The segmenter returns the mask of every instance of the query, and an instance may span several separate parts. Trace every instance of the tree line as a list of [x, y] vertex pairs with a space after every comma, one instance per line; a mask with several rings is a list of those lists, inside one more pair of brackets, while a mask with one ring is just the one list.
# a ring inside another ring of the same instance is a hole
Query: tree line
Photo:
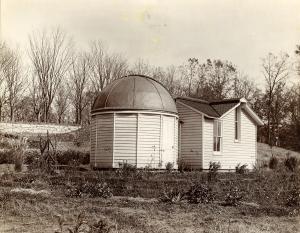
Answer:
[[[254, 110], [264, 121], [265, 125], [259, 128], [258, 135], [259, 141], [300, 151], [300, 84], [287, 85], [292, 73], [296, 71], [300, 76], [300, 59], [294, 64], [288, 54], [284, 53], [276, 54], [270, 53], [261, 59], [261, 75], [259, 79], [264, 81], [262, 86], [241, 71], [236, 65], [227, 60], [211, 59], [202, 62], [197, 58], [190, 58], [180, 66], [156, 67], [150, 65], [142, 59], [138, 60], [133, 64], [129, 64], [128, 59], [120, 54], [111, 52], [99, 41], [92, 41], [86, 50], [77, 50], [75, 44], [67, 34], [59, 29], [48, 31], [32, 33], [29, 37], [26, 58], [30, 63], [26, 66], [19, 50], [10, 48], [3, 42], [0, 47], [0, 121], [40, 122], [57, 123], [90, 124], [90, 109], [97, 94], [110, 82], [129, 74], [137, 74], [148, 75], [161, 82], [170, 92], [174, 96], [187, 96], [209, 100], [244, 97], [248, 100]], [[300, 57], [300, 45], [295, 45], [295, 54]]]

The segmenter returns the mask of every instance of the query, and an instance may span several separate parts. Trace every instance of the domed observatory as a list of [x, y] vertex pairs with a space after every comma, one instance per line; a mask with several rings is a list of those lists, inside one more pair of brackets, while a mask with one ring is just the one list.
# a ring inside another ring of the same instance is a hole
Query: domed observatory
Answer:
[[98, 168], [117, 168], [121, 167], [125, 164], [130, 164], [140, 168], [148, 167], [155, 169], [165, 169], [168, 163], [172, 163], [177, 169], [178, 147], [178, 115], [175, 103], [168, 91], [157, 81], [149, 77], [138, 75], [130, 75], [117, 80], [106, 87], [96, 98], [92, 107], [91, 116], [91, 157], [90, 162], [93, 167]]

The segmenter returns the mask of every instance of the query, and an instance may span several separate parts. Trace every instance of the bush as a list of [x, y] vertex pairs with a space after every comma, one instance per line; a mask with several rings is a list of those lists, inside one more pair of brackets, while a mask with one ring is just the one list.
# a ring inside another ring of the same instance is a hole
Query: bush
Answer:
[[168, 162], [166, 165], [166, 169], [168, 172], [172, 171], [174, 167], [174, 163]]
[[298, 187], [293, 187], [290, 191], [289, 189], [286, 200], [286, 205], [292, 207], [299, 207], [300, 205], [300, 188]]
[[127, 175], [132, 174], [137, 172], [137, 167], [134, 165], [130, 164], [126, 162], [124, 163], [119, 163], [119, 167], [121, 168], [121, 172], [123, 175]]
[[278, 166], [279, 161], [277, 157], [273, 156], [272, 156], [269, 161], [269, 164], [268, 165], [270, 169], [276, 169]]
[[159, 198], [159, 199], [161, 202], [170, 203], [177, 203], [183, 200], [184, 198], [184, 191], [181, 190], [177, 188], [168, 188], [168, 190], [165, 189], [163, 193]]
[[230, 206], [237, 206], [241, 203], [239, 202], [243, 199], [243, 195], [244, 196], [242, 191], [236, 186], [233, 187], [232, 186], [226, 194], [225, 199], [225, 205]]
[[215, 196], [211, 188], [211, 187], [208, 186], [203, 184], [195, 184], [197, 185], [192, 185], [189, 190], [186, 194], [187, 199], [189, 203], [195, 204], [202, 203], [210, 203], [214, 201], [215, 197]]
[[81, 183], [77, 184], [74, 186], [70, 186], [67, 191], [66, 194], [67, 197], [87, 197], [96, 198], [94, 197], [108, 198], [112, 196], [113, 195], [112, 192], [107, 183], [92, 183], [86, 182], [88, 183]]
[[247, 164], [240, 165], [240, 162], [235, 168], [236, 173], [241, 174], [246, 174], [248, 172], [247, 165]]
[[187, 171], [191, 171], [191, 169], [192, 171], [191, 166], [187, 165], [184, 161], [180, 160], [178, 162], [178, 170], [181, 172]]
[[298, 158], [292, 157], [286, 156], [288, 157], [284, 160], [284, 164], [287, 169], [293, 172], [294, 171], [295, 171], [298, 165], [298, 160], [296, 159]]
[[80, 164], [85, 165], [89, 164], [90, 160], [90, 154], [87, 152], [83, 152], [72, 150], [66, 150], [68, 151], [64, 151], [57, 153], [56, 158], [58, 165], [63, 165]]
[[13, 150], [0, 150], [0, 164], [13, 164], [14, 162], [14, 155]]
[[26, 152], [25, 150], [24, 157], [24, 164], [31, 166], [32, 165], [38, 160], [40, 156], [41, 156], [39, 151], [35, 150], [27, 150]]
[[217, 175], [217, 171], [221, 168], [221, 166], [220, 162], [210, 162], [209, 167], [208, 177], [208, 181], [212, 181], [216, 180]]

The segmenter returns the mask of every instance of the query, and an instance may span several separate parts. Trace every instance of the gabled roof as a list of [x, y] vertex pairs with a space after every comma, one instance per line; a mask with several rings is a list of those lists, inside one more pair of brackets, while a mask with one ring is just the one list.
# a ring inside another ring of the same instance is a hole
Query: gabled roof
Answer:
[[175, 99], [177, 100], [175, 101], [179, 100], [183, 103], [201, 112], [210, 117], [218, 117], [220, 116], [216, 110], [210, 106], [209, 102], [203, 100], [191, 98], [185, 97], [179, 97]]
[[176, 102], [180, 101], [179, 102], [192, 108], [202, 113], [206, 116], [212, 118], [220, 118], [223, 116], [232, 109], [233, 109], [241, 104], [241, 103], [245, 103], [244, 107], [243, 107], [258, 125], [263, 125], [263, 123], [261, 120], [247, 104], [246, 105], [247, 101], [243, 98], [226, 99], [218, 101], [210, 101], [210, 102], [203, 100], [194, 98], [186, 97], [176, 97]]

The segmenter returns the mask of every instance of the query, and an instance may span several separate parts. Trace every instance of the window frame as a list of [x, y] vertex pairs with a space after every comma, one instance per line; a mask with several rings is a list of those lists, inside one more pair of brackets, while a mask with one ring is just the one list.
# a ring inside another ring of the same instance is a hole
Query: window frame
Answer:
[[241, 142], [241, 111], [240, 107], [236, 107], [235, 109], [234, 124], [234, 142], [237, 143]]
[[[222, 154], [223, 144], [223, 121], [219, 119], [214, 119], [213, 124], [213, 153], [214, 155], [218, 155]], [[219, 150], [215, 150], [216, 146], [216, 139], [220, 140], [219, 141]]]

